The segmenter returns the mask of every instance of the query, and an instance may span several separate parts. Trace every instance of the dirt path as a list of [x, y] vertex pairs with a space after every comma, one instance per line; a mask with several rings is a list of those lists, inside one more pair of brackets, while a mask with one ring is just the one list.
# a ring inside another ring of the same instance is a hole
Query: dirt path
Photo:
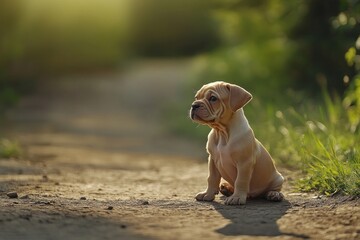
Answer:
[[[194, 195], [205, 187], [207, 171], [203, 144], [182, 140], [165, 132], [160, 120], [163, 101], [176, 101], [182, 96], [181, 88], [186, 82], [186, 73], [190, 66], [188, 61], [163, 61], [139, 61], [123, 73], [89, 77], [74, 76], [44, 83], [37, 93], [24, 99], [18, 107], [7, 114], [8, 121], [0, 128], [7, 136], [19, 139], [26, 151], [26, 158], [19, 160], [0, 159], [0, 239], [176, 239], [251, 239], [255, 237], [262, 239], [274, 238], [279, 239], [360, 239], [360, 208], [358, 200], [316, 198], [312, 195], [292, 193], [290, 184], [293, 174], [285, 169], [281, 169], [288, 181], [285, 187], [286, 202], [270, 203], [263, 200], [250, 200], [246, 206], [225, 206], [220, 196], [212, 203], [195, 202]], [[10, 191], [16, 191], [20, 196], [16, 199], [10, 199], [5, 194]]]

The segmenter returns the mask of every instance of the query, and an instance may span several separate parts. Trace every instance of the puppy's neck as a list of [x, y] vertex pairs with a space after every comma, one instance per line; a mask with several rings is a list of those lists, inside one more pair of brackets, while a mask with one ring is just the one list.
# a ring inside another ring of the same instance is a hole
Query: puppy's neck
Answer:
[[209, 125], [213, 130], [218, 138], [224, 138], [226, 141], [227, 142], [229, 138], [229, 131], [226, 125], [225, 125], [220, 122], [215, 122], [210, 125]]
[[209, 125], [215, 132], [219, 139], [220, 137], [226, 141], [224, 142], [228, 142], [230, 135], [231, 132], [236, 132], [236, 129], [233, 128], [238, 128], [239, 126], [246, 129], [248, 126], [248, 122], [244, 114], [244, 112], [242, 108], [240, 108], [240, 109], [235, 112], [234, 112], [227, 114], [222, 118], [218, 121], [214, 122]]

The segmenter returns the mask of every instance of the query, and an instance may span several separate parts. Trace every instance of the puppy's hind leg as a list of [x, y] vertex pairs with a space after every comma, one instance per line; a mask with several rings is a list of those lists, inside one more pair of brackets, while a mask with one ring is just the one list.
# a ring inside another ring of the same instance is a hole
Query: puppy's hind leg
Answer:
[[234, 187], [230, 184], [227, 182], [222, 182], [220, 186], [220, 191], [223, 195], [227, 197], [231, 196], [234, 192]]
[[272, 189], [265, 194], [265, 198], [270, 201], [273, 201], [278, 202], [283, 200], [284, 199], [284, 195], [279, 191], [281, 191], [282, 185], [284, 182], [284, 177], [279, 173], [278, 172], [274, 181], [273, 181], [271, 185], [273, 187], [269, 188]]
[[281, 192], [277, 191], [270, 191], [265, 194], [265, 198], [270, 201], [279, 202], [283, 200], [284, 199], [284, 195]]

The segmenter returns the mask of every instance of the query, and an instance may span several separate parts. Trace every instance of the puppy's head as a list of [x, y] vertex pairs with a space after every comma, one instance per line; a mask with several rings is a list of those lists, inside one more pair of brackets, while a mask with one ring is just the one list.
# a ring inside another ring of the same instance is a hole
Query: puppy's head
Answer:
[[212, 125], [221, 122], [226, 121], [231, 118], [232, 114], [245, 105], [252, 99], [252, 95], [244, 89], [236, 85], [219, 81], [204, 85], [195, 95], [195, 100], [192, 104], [190, 111], [190, 116], [193, 121], [203, 124]]

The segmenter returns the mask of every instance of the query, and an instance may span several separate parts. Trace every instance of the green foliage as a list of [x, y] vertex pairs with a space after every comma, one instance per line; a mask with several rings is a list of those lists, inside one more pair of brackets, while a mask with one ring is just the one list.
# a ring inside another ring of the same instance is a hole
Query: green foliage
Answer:
[[[357, 0], [336, 0], [332, 1], [312, 0], [310, 1], [302, 1], [300, 11], [301, 16], [287, 32], [287, 36], [292, 43], [294, 47], [288, 62], [287, 72], [294, 81], [297, 87], [306, 88], [316, 94], [320, 89], [320, 87], [325, 87], [332, 92], [335, 91], [342, 94], [348, 83], [341, 80], [346, 73], [351, 79], [354, 75], [354, 68], [348, 65], [343, 60], [343, 56], [346, 51], [359, 36], [360, 26], [360, 2]], [[350, 49], [347, 55], [349, 59], [353, 53], [354, 49]]]
[[[301, 169], [305, 175], [298, 183], [298, 189], [305, 191], [317, 191], [327, 194], [338, 192], [345, 194], [356, 195], [360, 195], [360, 147], [358, 143], [360, 142], [360, 132], [357, 126], [355, 128], [349, 117], [349, 110], [344, 103], [347, 101], [348, 96], [353, 96], [354, 92], [358, 91], [360, 87], [356, 86], [352, 91], [349, 91], [343, 102], [338, 100], [331, 100], [326, 92], [324, 92], [325, 110], [321, 107], [316, 111], [308, 111], [310, 116], [303, 116], [294, 111], [289, 112], [289, 118], [292, 116], [298, 119], [298, 125], [293, 121], [286, 120], [281, 113], [281, 124], [279, 130], [284, 136], [284, 140], [275, 144], [275, 149], [283, 149], [286, 156], [291, 156], [295, 162], [296, 166]], [[321, 118], [321, 121], [310, 121], [310, 119]], [[275, 150], [275, 156], [277, 156], [277, 150]], [[353, 107], [359, 107], [354, 105]]]
[[[345, 74], [351, 79], [354, 75], [354, 65], [348, 65], [343, 60], [344, 53], [349, 49], [348, 58], [353, 60], [355, 48], [350, 48], [359, 36], [360, 26], [360, 1], [344, 0], [324, 1], [320, 0], [302, 1], [284, 1], [274, 0], [266, 1], [260, 0], [256, 1], [246, 0], [233, 0], [229, 1], [215, 1], [217, 9], [215, 15], [220, 24], [220, 30], [225, 46], [236, 46], [248, 55], [248, 62], [251, 62], [250, 69], [245, 69], [253, 74], [253, 79], [264, 81], [265, 78], [258, 78], [257, 74], [265, 70], [271, 70], [267, 82], [280, 82], [299, 89], [304, 89], [312, 95], [316, 95], [324, 86], [331, 92], [336, 92], [341, 95], [348, 85], [349, 81], [342, 81]], [[240, 62], [239, 69], [244, 70], [243, 66]], [[230, 81], [247, 81], [243, 79], [235, 80]], [[253, 71], [254, 66], [259, 71]]]
[[7, 107], [12, 106], [18, 101], [19, 97], [19, 96], [16, 91], [12, 88], [7, 86], [7, 87], [0, 89], [0, 113]]
[[12, 0], [10, 1], [0, 1], [0, 113], [5, 108], [13, 105], [24, 92], [32, 89], [35, 81], [44, 76], [64, 74], [75, 71], [91, 71], [105, 68], [116, 67], [123, 62], [127, 50], [125, 45], [124, 32], [126, 4], [122, 1], [80, 0], [76, 1], [66, 0], [58, 0], [50, 1], [42, 0], [34, 1]]
[[326, 194], [337, 193], [339, 192], [345, 194], [360, 195], [360, 161], [358, 149], [350, 143], [337, 139], [332, 135], [328, 136], [329, 140], [321, 140], [318, 135], [314, 134], [313, 130], [309, 129], [308, 137], [311, 137], [311, 141], [314, 145], [311, 153], [307, 146], [304, 146], [305, 152], [303, 161], [305, 162], [305, 167], [303, 170], [306, 174], [305, 178], [299, 180], [298, 185], [299, 189], [305, 191], [311, 191], [315, 190]]
[[8, 140], [9, 139], [0, 139], [0, 158], [19, 158], [22, 154], [22, 150], [20, 146], [17, 142]]
[[223, 47], [209, 55], [200, 56], [195, 63], [196, 69], [195, 68], [197, 82], [202, 84], [210, 81], [219, 80], [224, 80], [238, 84], [243, 86], [250, 90], [255, 89], [258, 91], [253, 91], [264, 97], [266, 96], [271, 97], [268, 89], [279, 90], [284, 86], [288, 86], [291, 80], [285, 76], [283, 67], [288, 58], [289, 50], [290, 46], [284, 33], [283, 16], [287, 10], [284, 4], [277, 0], [271, 1], [214, 1], [218, 4], [214, 14], [219, 26], [220, 36], [223, 42]]
[[[307, 135], [312, 143], [310, 150], [307, 146], [303, 159], [305, 168], [303, 169], [306, 174], [305, 178], [300, 180], [298, 184], [299, 188], [306, 191], [315, 190], [327, 194], [338, 192], [360, 196], [360, 147], [358, 143], [360, 142], [360, 131], [359, 127], [360, 117], [360, 76], [356, 75], [346, 92], [342, 101], [338, 98], [331, 99], [329, 95], [324, 91], [324, 95], [326, 110], [326, 115], [324, 119], [328, 127], [324, 133], [314, 132], [312, 128], [308, 129]], [[345, 58], [349, 66], [355, 65], [355, 70], [360, 71], [355, 47], [351, 47], [345, 54]], [[343, 78], [348, 80], [348, 75]]]
[[99, 0], [61, 1], [30, 1], [14, 0], [12, 1], [1, 1], [0, 6], [0, 31], [0, 73], [4, 73], [9, 76], [27, 76], [31, 74], [42, 74], [63, 71], [70, 71], [110, 66], [114, 66], [121, 60], [125, 50], [123, 46], [124, 15], [125, 9], [123, 1], [109, 1], [105, 3]]
[[210, 10], [210, 6], [207, 0], [199, 0], [195, 1], [189, 0], [177, 0], [173, 1], [163, 0], [137, 0], [135, 1], [130, 1], [129, 28], [129, 40], [131, 47], [136, 53], [145, 56], [174, 56], [189, 55], [210, 49], [218, 44], [218, 40], [215, 22], [211, 17]]
[[29, 80], [21, 79], [11, 79], [11, 77], [7, 76], [4, 74], [0, 74], [0, 118], [1, 120], [2, 115], [6, 109], [10, 108], [17, 104], [21, 97], [21, 96], [26, 94], [33, 90], [34, 90], [35, 86], [34, 82]]
[[352, 48], [349, 48], [347, 52], [345, 54], [345, 58], [349, 66], [352, 66], [354, 64], [356, 55], [356, 51], [355, 47], [350, 47]]
[[350, 131], [354, 133], [359, 130], [360, 118], [360, 76], [356, 76], [351, 89], [348, 92], [343, 102], [344, 107], [345, 107], [349, 125]]

